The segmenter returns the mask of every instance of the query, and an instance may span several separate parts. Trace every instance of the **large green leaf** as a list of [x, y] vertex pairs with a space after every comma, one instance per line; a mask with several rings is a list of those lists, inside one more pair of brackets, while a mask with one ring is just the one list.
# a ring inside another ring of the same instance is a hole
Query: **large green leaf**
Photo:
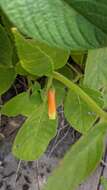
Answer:
[[8, 68], [0, 67], [0, 96], [2, 94], [9, 89], [9, 88], [13, 82], [16, 76], [16, 74], [14, 68]]
[[58, 69], [62, 67], [66, 64], [69, 57], [70, 52], [66, 50], [61, 49], [56, 47], [52, 47], [48, 45], [45, 43], [40, 42], [36, 40], [37, 41], [33, 40], [31, 40], [29, 41], [35, 45], [35, 46], [39, 46], [41, 50], [45, 52], [52, 60], [54, 65], [54, 69]]
[[40, 94], [36, 92], [34, 97], [33, 98], [34, 101], [32, 101], [32, 96], [30, 97], [28, 93], [29, 92], [23, 92], [9, 100], [2, 108], [1, 111], [1, 113], [9, 116], [15, 116], [21, 114], [27, 116], [29, 116], [34, 109], [38, 106], [39, 106], [42, 101], [41, 100]]
[[35, 109], [34, 110], [28, 118], [20, 130], [17, 136], [16, 137], [13, 147], [13, 154], [18, 158], [22, 160], [33, 160], [38, 159], [45, 150], [48, 144], [52, 137], [54, 137], [56, 130], [57, 124], [57, 120], [49, 120], [48, 116], [47, 112], [48, 113], [47, 107], [45, 103], [42, 104], [42, 105]]
[[[36, 47], [41, 49], [41, 51], [42, 51], [48, 56], [49, 56], [52, 61], [54, 65], [54, 69], [58, 69], [62, 67], [66, 64], [69, 57], [69, 53], [70, 55], [69, 51], [63, 50], [59, 48], [55, 48], [48, 45], [44, 43], [38, 42], [40, 41], [30, 39], [26, 39], [27, 42], [29, 42], [29, 44], [30, 44]], [[20, 36], [21, 38], [21, 36], [18, 32], [17, 30], [15, 33], [15, 35], [16, 35]], [[26, 44], [25, 49], [27, 48], [26, 45], [27, 47], [27, 43]], [[16, 37], [16, 43], [17, 41], [17, 36]], [[23, 41], [22, 42], [23, 44]], [[16, 44], [17, 46], [17, 43]], [[19, 46], [19, 43], [18, 44]]]
[[21, 0], [7, 0], [0, 0], [0, 5], [9, 17], [14, 24], [23, 32], [29, 36], [34, 38], [48, 43], [53, 46], [62, 47], [68, 49], [88, 49], [98, 47], [107, 46], [107, 0], [101, 0], [98, 1], [94, 0], [83, 0], [85, 1], [77, 0], [53, 0], [55, 1], [49, 0]]
[[102, 90], [104, 99], [104, 108], [107, 108], [107, 48], [100, 48], [102, 49], [90, 50], [88, 53], [88, 57], [87, 59], [85, 71], [84, 84], [93, 89], [97, 89]]
[[91, 88], [96, 89], [100, 89], [104, 87], [105, 86], [107, 86], [107, 48], [100, 48], [102, 49], [90, 50], [89, 49], [88, 56], [86, 66], [85, 73], [84, 84], [90, 87]]
[[107, 22], [106, 24], [107, 18], [106, 19], [107, 14], [107, 1], [105, 0], [87, 0], [89, 1], [85, 0], [84, 1], [78, 0], [79, 1], [75, 0], [63, 0], [71, 6], [78, 12], [86, 18], [91, 23], [102, 30], [102, 31], [107, 32]]
[[0, 68], [2, 65], [2, 67], [6, 66], [4, 67], [12, 67], [12, 48], [11, 43], [7, 34], [3, 26], [1, 24], [0, 26]]
[[18, 33], [16, 29], [13, 29], [13, 31], [15, 38], [16, 46], [18, 54], [20, 61], [21, 64], [24, 69], [33, 75], [40, 75], [38, 76], [46, 75], [50, 75], [52, 72], [53, 67], [53, 63], [51, 59], [46, 53], [41, 50], [39, 46], [37, 46], [29, 40], [25, 39], [22, 35]]
[[[77, 130], [82, 133], [86, 133], [92, 126], [95, 121], [96, 117], [96, 115], [84, 101], [76, 94], [70, 90], [69, 90], [66, 98], [64, 104], [64, 110], [65, 116], [71, 125]], [[97, 91], [92, 90], [87, 88], [83, 88], [88, 95], [90, 95], [101, 107], [103, 104], [103, 102], [101, 98], [101, 94]]]
[[64, 159], [61, 162], [59, 166], [55, 171], [51, 177], [49, 178], [48, 182], [45, 187], [44, 190], [61, 190], [76, 190], [77, 186], [83, 182], [91, 173], [96, 167], [99, 162], [100, 162], [103, 152], [104, 138], [106, 134], [107, 128], [107, 123], [103, 123], [98, 125], [92, 129], [77, 142], [66, 155]]

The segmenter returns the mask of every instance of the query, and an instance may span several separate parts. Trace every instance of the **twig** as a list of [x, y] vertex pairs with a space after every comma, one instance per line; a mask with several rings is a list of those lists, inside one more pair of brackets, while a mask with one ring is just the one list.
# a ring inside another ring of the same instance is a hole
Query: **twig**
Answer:
[[75, 67], [74, 68], [72, 64], [67, 63], [67, 66], [73, 70], [77, 75], [81, 75], [81, 74]]
[[[53, 152], [62, 141], [64, 140], [68, 133], [70, 129], [69, 127], [67, 131], [65, 134], [58, 142], [56, 141], [58, 143], [54, 143], [54, 144], [48, 156], [48, 158], [51, 157], [51, 156]], [[58, 132], [58, 136], [60, 133], [61, 132]], [[63, 129], [64, 129], [63, 127], [60, 131]], [[67, 126], [66, 125], [66, 127], [67, 127]], [[58, 137], [57, 138], [58, 140]]]
[[38, 161], [36, 161], [36, 174], [37, 186], [38, 190], [40, 190], [39, 178], [38, 169]]
[[21, 163], [23, 161], [20, 160], [18, 164], [17, 170], [16, 171], [15, 182], [15, 186], [16, 188], [16, 184], [18, 175], [20, 169]]

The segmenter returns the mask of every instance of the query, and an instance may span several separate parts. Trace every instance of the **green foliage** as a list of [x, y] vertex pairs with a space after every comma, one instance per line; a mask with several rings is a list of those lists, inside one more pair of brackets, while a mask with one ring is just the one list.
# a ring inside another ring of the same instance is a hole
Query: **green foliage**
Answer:
[[19, 74], [25, 76], [29, 75], [29, 73], [22, 67], [20, 62], [19, 61], [16, 65], [15, 69], [17, 74]]
[[1, 110], [1, 113], [5, 115], [12, 116], [16, 116], [20, 114], [24, 115], [25, 116], [29, 116], [33, 110], [39, 106], [42, 101], [39, 93], [37, 91], [36, 93], [31, 95], [31, 96], [27, 93], [29, 92], [25, 92], [21, 93], [18, 95], [14, 97], [3, 106]]
[[[59, 69], [59, 68], [64, 66], [66, 63], [69, 56], [69, 52], [58, 48], [53, 48], [43, 43], [41, 43], [37, 41], [29, 39], [25, 39], [19, 34], [17, 30], [13, 29], [13, 33], [15, 37], [16, 46], [18, 51], [19, 59], [20, 57], [21, 62], [20, 62], [23, 68], [32, 74], [37, 75], [49, 74], [51, 73], [53, 68], [55, 69]], [[36, 64], [35, 62], [36, 59]]]
[[37, 41], [33, 40], [30, 40], [32, 44], [33, 43], [36, 47], [37, 46], [50, 57], [51, 57], [51, 59], [54, 65], [54, 69], [58, 69], [63, 67], [66, 63], [68, 58], [69, 58], [69, 51], [65, 50], [64, 50], [60, 48], [55, 47], [55, 48], [50, 46], [50, 45], [45, 44], [47, 43], [40, 42], [36, 40]]
[[85, 51], [83, 51], [77, 52], [79, 51], [75, 52], [76, 51], [72, 52], [71, 51], [71, 55], [72, 59], [76, 62], [75, 63], [79, 64], [83, 64], [85, 60], [86, 55], [87, 55]]
[[[26, 85], [26, 92], [22, 92], [5, 103], [0, 110], [1, 113], [9, 116], [15, 116], [21, 114], [28, 117], [16, 136], [13, 146], [13, 153], [18, 159], [30, 161], [37, 159], [43, 154], [49, 142], [56, 134], [57, 122], [57, 118], [51, 121], [48, 116], [48, 105], [54, 105], [54, 102], [49, 102], [48, 96], [48, 90], [54, 87], [55, 90], [57, 106], [63, 105], [65, 117], [74, 128], [83, 134], [79, 141], [72, 147], [61, 162], [59, 166], [50, 178], [44, 189], [47, 190], [53, 189], [60, 190], [76, 190], [77, 186], [85, 180], [88, 175], [90, 175], [100, 161], [103, 153], [103, 143], [107, 130], [107, 113], [103, 110], [107, 110], [107, 22], [107, 0], [83, 0], [85, 1], [77, 0], [29, 0], [0, 0], [0, 5], [2, 12], [0, 9], [0, 93], [1, 97], [12, 85], [17, 75], [24, 78]], [[19, 30], [14, 28], [14, 24]], [[103, 187], [106, 181], [103, 181]], [[68, 59], [70, 55], [72, 59]]]
[[15, 69], [13, 68], [8, 68], [0, 67], [0, 95], [4, 93], [5, 91], [9, 89], [9, 88], [12, 84], [16, 76]]
[[[70, 90], [69, 90], [67, 94], [67, 96], [64, 105], [64, 110], [65, 116], [71, 125], [77, 130], [82, 133], [86, 133], [93, 125], [95, 121], [97, 116], [95, 112], [93, 112], [91, 108], [87, 105], [87, 103], [82, 100], [80, 96], [75, 94], [75, 93]], [[83, 88], [85, 92], [89, 95], [94, 99], [95, 99], [100, 106], [104, 105], [103, 104], [101, 97], [101, 96], [100, 92], [92, 90], [87, 88]]]
[[6, 32], [3, 26], [1, 24], [0, 26], [0, 67], [4, 67], [4, 66], [8, 68], [11, 67], [12, 67], [12, 46], [7, 33]]
[[21, 31], [29, 36], [34, 38], [48, 43], [52, 46], [56, 46], [61, 47], [68, 49], [87, 49], [105, 46], [107, 45], [107, 0], [102, 0], [97, 1], [95, 0], [91, 1], [89, 0], [85, 1], [67, 0], [56, 0], [52, 1], [48, 0], [41, 1], [41, 0], [36, 1], [34, 0], [28, 0], [26, 4], [26, 0], [11, 0], [11, 4], [9, 0], [1, 0], [0, 5], [3, 9], [8, 15], [11, 20]]
[[101, 159], [103, 152], [103, 145], [105, 133], [107, 130], [107, 123], [103, 123], [96, 126], [96, 127], [92, 129], [78, 141], [69, 151], [61, 162], [59, 166], [50, 178], [44, 189], [45, 190], [55, 190], [53, 189], [59, 190], [59, 189], [63, 190], [67, 189], [72, 190], [76, 190], [77, 186], [83, 182], [84, 178], [85, 180], [87, 176], [89, 176], [92, 171], [92, 170], [96, 168], [97, 164]]
[[73, 72], [69, 66], [67, 65], [65, 65], [65, 66], [59, 69], [58, 68], [58, 72], [67, 77], [68, 79], [73, 80], [74, 76]]
[[100, 49], [90, 50], [88, 53], [88, 57], [87, 59], [85, 71], [84, 84], [88, 85], [89, 87], [93, 89], [97, 89], [102, 90], [102, 94], [104, 99], [104, 108], [106, 108], [107, 106], [107, 48], [104, 48]]
[[84, 84], [88, 85], [91, 88], [96, 89], [100, 89], [105, 87], [107, 83], [107, 48], [103, 48], [101, 49], [89, 50], [88, 55], [85, 71], [85, 73]]
[[107, 12], [106, 13], [107, 7], [107, 1], [105, 0], [100, 0], [98, 1], [94, 0], [92, 1], [88, 0], [86, 4], [86, 2], [80, 2], [82, 1], [77, 2], [76, 0], [70, 1], [72, 0], [63, 0], [66, 2], [71, 6], [78, 12], [83, 16], [91, 23], [96, 27], [96, 31], [97, 29], [98, 28], [105, 33], [107, 32], [106, 23], [106, 18], [107, 20], [106, 16]]
[[33, 160], [38, 159], [45, 150], [48, 144], [50, 139], [55, 136], [57, 124], [57, 120], [50, 120], [48, 119], [47, 108], [46, 103], [44, 103], [39, 106], [39, 107], [34, 109], [32, 113], [31, 113], [26, 121], [23, 125], [16, 137], [13, 148], [13, 154], [18, 158], [22, 160], [29, 160], [29, 161]]
[[48, 75], [52, 74], [53, 67], [52, 64], [53, 64], [50, 57], [43, 52], [39, 47], [34, 44], [29, 40], [29, 41], [25, 39], [24, 38], [24, 37], [19, 34], [16, 29], [13, 29], [13, 34], [14, 32], [16, 46], [18, 53], [19, 59], [20, 57], [20, 62], [23, 68], [29, 72], [30, 73], [34, 75], [38, 75], [40, 76], [44, 75]]

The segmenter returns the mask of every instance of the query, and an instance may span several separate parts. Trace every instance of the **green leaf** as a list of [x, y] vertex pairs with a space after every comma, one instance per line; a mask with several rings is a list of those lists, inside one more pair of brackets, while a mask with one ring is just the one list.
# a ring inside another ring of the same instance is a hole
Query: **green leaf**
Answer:
[[40, 49], [39, 46], [37, 46], [34, 44], [30, 42], [30, 40], [25, 39], [22, 35], [18, 33], [16, 29], [13, 29], [13, 31], [15, 38], [16, 46], [18, 53], [18, 57], [19, 55], [20, 62], [22, 66], [25, 70], [33, 75], [37, 75], [40, 76], [44, 75], [48, 75], [52, 74], [53, 65], [52, 61], [47, 54]]
[[0, 68], [2, 65], [2, 67], [6, 66], [4, 67], [12, 67], [12, 48], [11, 43], [7, 34], [4, 27], [1, 25], [0, 26]]
[[56, 130], [57, 125], [57, 121], [55, 120], [49, 120], [48, 118], [48, 114], [47, 107], [45, 103], [42, 104], [42, 105], [35, 109], [34, 110], [28, 118], [18, 133], [18, 134], [16, 137], [13, 147], [13, 154], [18, 158], [22, 160], [29, 160], [29, 161], [37, 159], [42, 155], [46, 148], [48, 144], [52, 137], [54, 137]]
[[[66, 64], [69, 57], [69, 51], [63, 50], [59, 48], [55, 48], [50, 46], [45, 43], [42, 43], [36, 40], [28, 39], [26, 40], [32, 45], [40, 48], [45, 54], [49, 56], [52, 61], [54, 65], [54, 69], [58, 69], [62, 67]], [[18, 31], [17, 34], [19, 34]]]
[[[86, 133], [92, 126], [95, 121], [96, 117], [96, 113], [92, 112], [92, 111], [88, 105], [76, 94], [70, 90], [69, 90], [64, 103], [64, 110], [65, 116], [71, 125], [77, 130], [82, 133]], [[103, 103], [102, 98], [100, 92], [89, 89], [85, 87], [82, 89], [89, 95], [102, 107]]]
[[54, 69], [58, 69], [62, 67], [66, 64], [69, 57], [70, 53], [69, 51], [65, 50], [55, 47], [55, 48], [50, 46], [45, 43], [40, 42], [36, 40], [37, 41], [31, 40], [29, 41], [35, 45], [35, 46], [39, 46], [41, 50], [45, 52], [52, 60], [54, 65]]
[[95, 26], [102, 30], [102, 31], [107, 32], [106, 24], [107, 18], [106, 19], [107, 11], [106, 13], [107, 7], [107, 1], [105, 0], [98, 0], [100, 1], [92, 0], [94, 1], [87, 0], [89, 1], [84, 1], [78, 0], [80, 1], [75, 0], [71, 1], [73, 0], [63, 0], [67, 3], [72, 7], [79, 13], [83, 16], [91, 23]]
[[103, 90], [102, 91], [104, 102], [104, 108], [107, 108], [107, 63], [106, 65], [107, 61], [107, 48], [101, 48], [103, 49], [90, 50], [88, 53], [88, 57], [87, 59], [85, 71], [84, 84], [93, 89]]
[[79, 64], [83, 64], [84, 60], [85, 62], [85, 58], [86, 52], [84, 51], [79, 51], [81, 52], [75, 51], [77, 52], [71, 52], [71, 56], [75, 63]]
[[65, 66], [59, 69], [58, 68], [58, 72], [65, 76], [66, 77], [71, 80], [73, 80], [74, 76], [73, 72], [69, 66], [65, 65]]
[[107, 178], [102, 177], [101, 179], [101, 183], [104, 189], [105, 190], [107, 190]]
[[25, 116], [29, 116], [33, 110], [39, 106], [42, 101], [39, 93], [37, 92], [35, 96], [33, 97], [34, 99], [34, 101], [32, 101], [32, 96], [30, 97], [28, 93], [29, 92], [23, 92], [9, 100], [2, 108], [1, 111], [2, 114], [10, 116], [15, 116], [21, 114]]
[[104, 137], [105, 137], [107, 129], [107, 123], [103, 123], [98, 125], [89, 131], [87, 134], [80, 138], [80, 139], [69, 151], [61, 162], [59, 166], [53, 173], [53, 175], [51, 175], [44, 189], [45, 190], [61, 190], [75, 190], [79, 184], [81, 184], [91, 173], [96, 167], [97, 165], [100, 161], [103, 154]]
[[106, 85], [107, 87], [107, 48], [103, 48], [101, 49], [91, 50], [88, 52], [88, 56], [86, 66], [85, 73], [84, 84], [91, 88], [96, 89], [101, 89], [105, 87]]
[[9, 89], [9, 88], [12, 84], [16, 76], [16, 74], [14, 68], [8, 68], [0, 67], [0, 96], [2, 94]]
[[16, 67], [16, 73], [20, 75], [26, 76], [30, 74], [22, 67], [20, 62], [19, 62], [17, 63], [15, 69]]
[[[8, 36], [11, 41], [12, 43], [13, 41], [13, 35], [11, 31], [12, 26], [13, 28], [13, 23], [9, 20], [8, 16], [5, 14], [3, 10], [1, 10], [1, 21], [3, 26], [5, 26], [5, 29], [8, 35]], [[13, 45], [13, 49], [14, 48], [14, 44], [10, 44]], [[12, 50], [14, 51], [14, 49]]]
[[53, 0], [55, 1], [47, 0], [42, 0], [44, 1], [38, 0], [24, 0], [11, 0], [11, 4], [9, 0], [0, 0], [0, 5], [9, 17], [10, 19], [22, 32], [35, 39], [46, 42], [52, 46], [56, 46], [68, 49], [74, 49], [72, 50], [83, 49], [87, 49], [107, 46], [107, 0], [98, 0], [100, 1], [92, 0], [83, 1], [79, 0]]

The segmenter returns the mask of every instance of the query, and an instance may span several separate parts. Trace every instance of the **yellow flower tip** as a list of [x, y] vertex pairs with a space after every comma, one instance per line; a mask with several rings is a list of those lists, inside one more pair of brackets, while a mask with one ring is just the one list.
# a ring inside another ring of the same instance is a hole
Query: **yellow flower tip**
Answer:
[[51, 120], [55, 120], [56, 118], [56, 113], [52, 113], [54, 114], [48, 114], [49, 116], [50, 121]]

